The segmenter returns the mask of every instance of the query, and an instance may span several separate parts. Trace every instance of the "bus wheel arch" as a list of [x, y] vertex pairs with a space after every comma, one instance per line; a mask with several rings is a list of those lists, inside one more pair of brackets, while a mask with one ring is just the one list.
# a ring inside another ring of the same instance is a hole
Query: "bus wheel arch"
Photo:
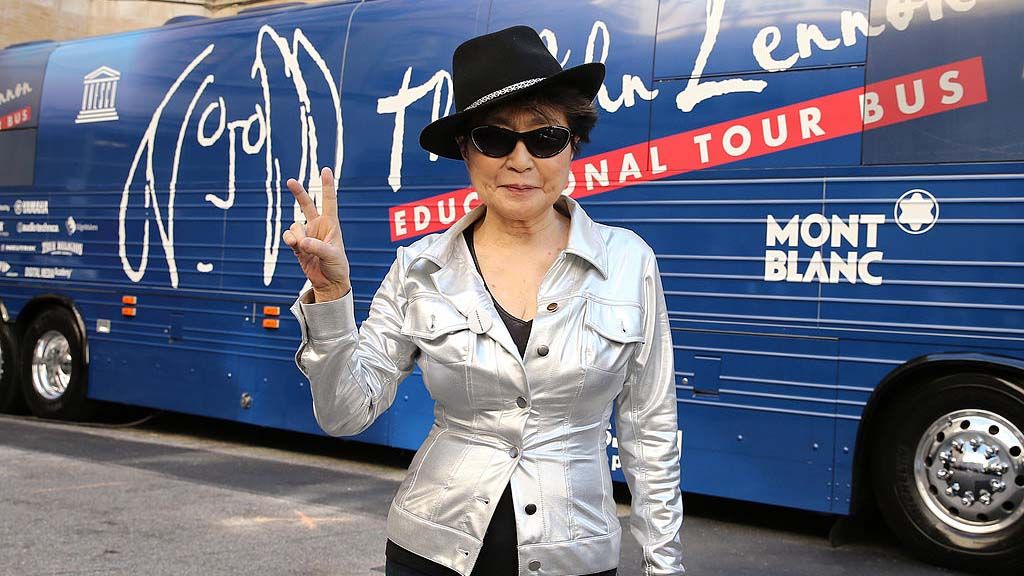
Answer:
[[27, 405], [36, 416], [47, 418], [86, 420], [95, 414], [95, 403], [87, 399], [89, 354], [85, 325], [81, 314], [73, 302], [63, 296], [43, 295], [32, 300], [22, 309], [17, 321], [19, 348], [18, 360], [22, 394]]
[[[862, 511], [871, 501], [905, 544], [920, 556], [934, 563], [963, 568], [977, 568], [981, 565], [1020, 567], [1024, 561], [1023, 461], [1019, 446], [1024, 438], [1024, 365], [1013, 359], [977, 354], [944, 354], [916, 358], [892, 372], [877, 388], [863, 414], [855, 457], [855, 506]], [[988, 469], [992, 466], [1009, 465], [1013, 468], [996, 475]], [[957, 453], [955, 446], [977, 441], [978, 446]], [[976, 451], [992, 447], [992, 457], [984, 457]], [[993, 481], [1000, 486], [998, 492], [986, 484]], [[967, 499], [965, 506], [958, 505], [962, 497]]]

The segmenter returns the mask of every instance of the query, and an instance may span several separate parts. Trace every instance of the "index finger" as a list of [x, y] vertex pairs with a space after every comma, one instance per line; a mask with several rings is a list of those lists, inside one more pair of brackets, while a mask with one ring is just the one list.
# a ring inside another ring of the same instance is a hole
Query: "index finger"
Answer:
[[324, 167], [321, 172], [323, 208], [323, 212], [324, 216], [336, 220], [338, 219], [337, 202], [337, 191], [335, 187], [335, 180], [332, 172], [329, 167]]
[[286, 185], [296, 199], [307, 221], [308, 222], [320, 216], [311, 198], [299, 182], [293, 178], [286, 180]]

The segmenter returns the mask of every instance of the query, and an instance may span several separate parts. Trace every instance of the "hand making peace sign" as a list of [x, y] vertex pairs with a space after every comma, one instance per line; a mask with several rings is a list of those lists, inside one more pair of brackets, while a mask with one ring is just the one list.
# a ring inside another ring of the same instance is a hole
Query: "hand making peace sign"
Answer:
[[304, 273], [313, 286], [316, 302], [336, 299], [347, 294], [350, 289], [350, 268], [345, 252], [337, 209], [337, 194], [334, 178], [330, 168], [324, 167], [321, 173], [323, 197], [323, 213], [319, 214], [312, 200], [299, 182], [291, 178], [285, 183], [298, 202], [307, 221], [305, 226], [295, 221], [283, 235], [284, 241], [293, 251]]

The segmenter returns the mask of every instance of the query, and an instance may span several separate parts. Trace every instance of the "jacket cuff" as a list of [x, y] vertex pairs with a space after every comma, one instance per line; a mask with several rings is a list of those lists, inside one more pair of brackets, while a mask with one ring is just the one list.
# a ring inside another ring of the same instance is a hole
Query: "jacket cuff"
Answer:
[[301, 294], [297, 300], [297, 305], [293, 309], [301, 314], [300, 322], [304, 322], [306, 335], [312, 340], [327, 340], [340, 338], [356, 330], [354, 311], [353, 293], [351, 289], [341, 298], [327, 302], [313, 303], [314, 298], [312, 287]]

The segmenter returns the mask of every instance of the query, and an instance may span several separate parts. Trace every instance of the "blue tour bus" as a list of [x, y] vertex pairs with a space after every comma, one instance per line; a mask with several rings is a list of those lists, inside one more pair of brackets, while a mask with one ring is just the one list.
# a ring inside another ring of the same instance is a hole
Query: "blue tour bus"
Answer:
[[[574, 163], [569, 188], [595, 219], [638, 231], [657, 251], [675, 340], [683, 490], [849, 516], [873, 501], [908, 546], [932, 562], [971, 567], [1024, 565], [1024, 110], [1024, 4], [1017, 0], [636, 0], [576, 2], [473, 0], [375, 0], [275, 6], [220, 19], [175, 19], [163, 27], [62, 43], [42, 42], [0, 49], [0, 350], [0, 408], [56, 418], [83, 418], [98, 399], [319, 434], [306, 382], [292, 362], [300, 329], [286, 311], [305, 281], [280, 235], [300, 213], [282, 182], [296, 176], [318, 196], [318, 167], [335, 168], [357, 308], [362, 318], [399, 245], [443, 229], [476, 203], [462, 164], [432, 157], [416, 145], [421, 126], [452, 111], [450, 60], [454, 48], [468, 37], [520, 23], [535, 27], [564, 66], [602, 60], [609, 67], [593, 141]], [[416, 371], [402, 386], [391, 409], [356, 440], [416, 449], [432, 423], [432, 403]], [[609, 425], [609, 464], [622, 482], [613, 429]]]

